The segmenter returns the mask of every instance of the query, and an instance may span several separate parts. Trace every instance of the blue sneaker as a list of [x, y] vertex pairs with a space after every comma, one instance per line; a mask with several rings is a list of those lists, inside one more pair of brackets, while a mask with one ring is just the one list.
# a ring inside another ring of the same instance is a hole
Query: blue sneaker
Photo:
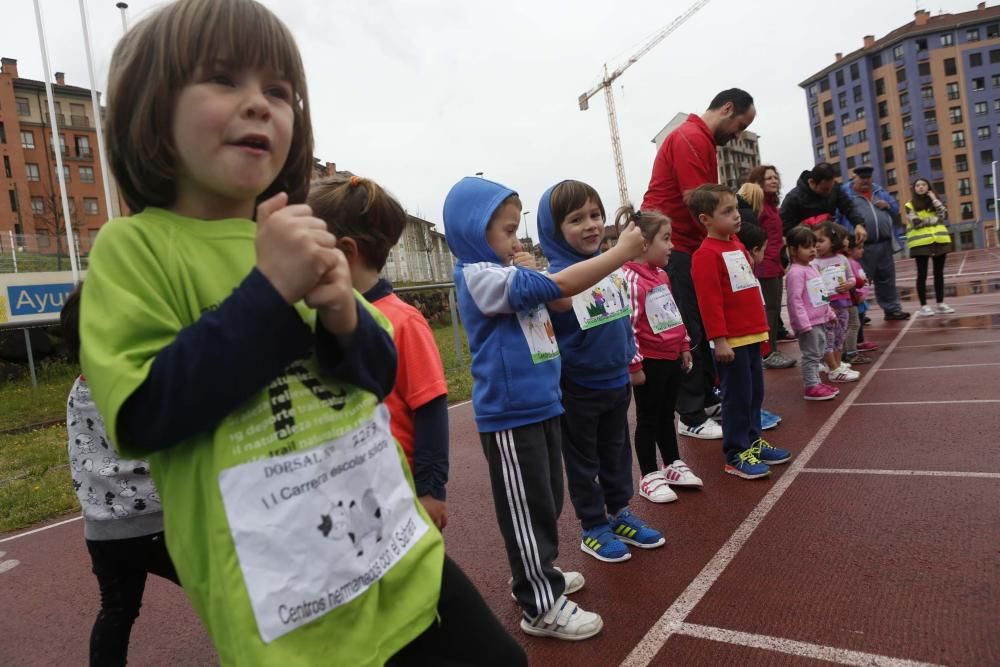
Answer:
[[736, 458], [727, 462], [724, 468], [724, 472], [746, 479], [755, 479], [765, 477], [770, 475], [770, 468], [760, 460], [752, 448], [740, 452]]
[[762, 439], [758, 439], [751, 447], [750, 449], [759, 460], [767, 465], [773, 465], [785, 463], [791, 458], [791, 453], [787, 450], [771, 446], [768, 442]]
[[580, 547], [582, 551], [604, 562], [622, 562], [630, 559], [631, 554], [627, 546], [613, 533], [609, 525], [605, 524], [588, 530], [584, 530]]
[[662, 546], [665, 542], [664, 536], [658, 531], [650, 527], [642, 520], [630, 512], [626, 506], [615, 517], [611, 517], [611, 528], [621, 541], [644, 549], [650, 549]]
[[781, 416], [761, 408], [761, 426], [762, 430], [768, 430], [773, 428], [780, 424], [782, 420]]

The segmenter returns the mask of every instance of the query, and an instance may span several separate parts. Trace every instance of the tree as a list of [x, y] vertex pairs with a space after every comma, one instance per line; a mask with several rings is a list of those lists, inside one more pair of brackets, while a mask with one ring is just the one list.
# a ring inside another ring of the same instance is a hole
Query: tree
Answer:
[[[58, 192], [47, 191], [42, 197], [43, 202], [42, 213], [33, 215], [35, 232], [44, 231], [48, 233], [50, 239], [55, 239], [56, 248], [57, 270], [62, 270], [62, 262], [66, 240], [66, 235], [61, 197]], [[71, 196], [69, 200], [70, 210], [70, 225], [74, 238], [78, 236], [79, 230], [83, 228], [83, 222], [80, 218], [80, 214], [75, 205], [75, 201]], [[69, 250], [67, 246], [64, 253], [68, 254]]]

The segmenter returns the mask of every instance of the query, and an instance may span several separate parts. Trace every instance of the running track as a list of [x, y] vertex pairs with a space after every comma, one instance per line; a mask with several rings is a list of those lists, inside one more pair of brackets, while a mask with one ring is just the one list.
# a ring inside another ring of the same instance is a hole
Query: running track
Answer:
[[[885, 323], [876, 307], [867, 334], [883, 346], [874, 365], [861, 367], [862, 381], [844, 387], [839, 399], [818, 404], [801, 401], [798, 370], [766, 371], [767, 406], [785, 418], [769, 439], [797, 454], [791, 464], [778, 467], [770, 480], [747, 482], [723, 474], [719, 442], [681, 439], [682, 456], [705, 481], [705, 490], [681, 493], [679, 502], [654, 507], [637, 496], [633, 507], [668, 536], [666, 547], [648, 552], [635, 550], [631, 561], [615, 565], [600, 563], [578, 551], [578, 531], [568, 499], [561, 522], [561, 566], [584, 571], [588, 583], [573, 599], [604, 616], [605, 630], [598, 637], [578, 644], [529, 638], [516, 629], [518, 613], [506, 587], [507, 568], [493, 514], [486, 473], [469, 404], [451, 410], [452, 460], [447, 537], [449, 553], [466, 569], [498, 616], [526, 647], [533, 665], [804, 665], [838, 663], [860, 665], [1000, 665], [1000, 301], [1000, 250], [980, 250], [953, 254], [948, 261], [948, 301], [958, 313]], [[0, 665], [73, 665], [86, 663], [88, 633], [98, 606], [98, 594], [83, 541], [81, 524], [72, 515], [0, 540]], [[181, 591], [153, 577], [131, 641], [133, 665], [213, 665], [213, 649]], [[909, 310], [916, 311], [911, 294], [913, 262], [900, 262], [898, 280]]]

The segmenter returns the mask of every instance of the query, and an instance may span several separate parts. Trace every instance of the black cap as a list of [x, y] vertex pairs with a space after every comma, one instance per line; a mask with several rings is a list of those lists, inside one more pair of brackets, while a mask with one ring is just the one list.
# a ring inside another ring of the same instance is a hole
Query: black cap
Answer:
[[873, 166], [867, 165], [863, 165], [857, 167], [853, 170], [855, 174], [859, 176], [866, 177], [871, 176], [874, 170]]

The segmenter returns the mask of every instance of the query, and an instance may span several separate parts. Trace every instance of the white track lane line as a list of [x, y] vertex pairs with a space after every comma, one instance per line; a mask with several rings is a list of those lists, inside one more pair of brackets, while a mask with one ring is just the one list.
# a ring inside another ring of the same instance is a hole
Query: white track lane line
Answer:
[[919, 476], [942, 477], [975, 478], [1000, 479], [1000, 473], [978, 472], [914, 470], [891, 470], [869, 469], [846, 469], [824, 468], [805, 468], [800, 472], [807, 473], [839, 474], [878, 475], [901, 476]]

